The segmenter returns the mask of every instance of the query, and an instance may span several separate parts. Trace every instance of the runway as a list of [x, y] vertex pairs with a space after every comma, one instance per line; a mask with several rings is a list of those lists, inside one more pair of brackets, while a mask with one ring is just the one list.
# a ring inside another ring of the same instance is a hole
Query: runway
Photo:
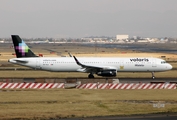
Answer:
[[62, 119], [54, 119], [57, 120], [131, 120], [129, 119], [134, 120], [176, 120], [177, 118], [177, 114], [175, 113], [171, 114], [167, 114], [163, 113], [165, 114], [154, 114], [144, 115], [140, 115], [124, 116], [114, 116], [98, 117], [82, 118], [78, 118]]

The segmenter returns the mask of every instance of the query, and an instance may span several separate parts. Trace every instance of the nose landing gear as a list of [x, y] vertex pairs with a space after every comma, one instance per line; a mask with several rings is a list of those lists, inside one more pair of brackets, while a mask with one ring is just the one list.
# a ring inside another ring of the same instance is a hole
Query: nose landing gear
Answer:
[[152, 74], [152, 79], [155, 79], [155, 76], [153, 71]]

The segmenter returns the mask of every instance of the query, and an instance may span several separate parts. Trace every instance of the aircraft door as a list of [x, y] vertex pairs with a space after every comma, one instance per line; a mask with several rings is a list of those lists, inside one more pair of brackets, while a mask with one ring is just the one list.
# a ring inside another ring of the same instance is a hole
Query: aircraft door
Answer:
[[152, 61], [152, 67], [157, 67], [156, 62], [156, 60], [154, 58]]
[[36, 69], [40, 69], [40, 59], [36, 59]]
[[122, 60], [121, 59], [119, 69], [122, 70], [124, 70], [124, 61]]

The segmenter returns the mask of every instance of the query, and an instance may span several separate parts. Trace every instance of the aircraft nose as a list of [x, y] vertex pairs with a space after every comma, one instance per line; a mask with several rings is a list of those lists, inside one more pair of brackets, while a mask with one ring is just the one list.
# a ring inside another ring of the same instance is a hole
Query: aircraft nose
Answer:
[[170, 70], [173, 68], [171, 64], [168, 64], [167, 68]]

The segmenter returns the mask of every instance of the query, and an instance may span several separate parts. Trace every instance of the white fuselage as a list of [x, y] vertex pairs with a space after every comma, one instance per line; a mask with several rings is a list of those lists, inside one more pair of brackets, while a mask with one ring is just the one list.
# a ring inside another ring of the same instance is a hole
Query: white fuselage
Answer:
[[[119, 72], [121, 71], [124, 72], [130, 72], [128, 71], [135, 72], [148, 72], [164, 71], [172, 69], [172, 66], [164, 61], [164, 60], [157, 58], [142, 58], [138, 57], [134, 58], [123, 58], [119, 57], [115, 58], [109, 57], [79, 57], [77, 58], [82, 64], [92, 66], [99, 66], [111, 69], [116, 69], [118, 73]], [[49, 71], [64, 72], [78, 72], [76, 71], [85, 72], [83, 71], [82, 71], [82, 67], [77, 64], [73, 57], [34, 57], [32, 58], [13, 58], [9, 60], [9, 62], [25, 66], [37, 69], [45, 70]]]

